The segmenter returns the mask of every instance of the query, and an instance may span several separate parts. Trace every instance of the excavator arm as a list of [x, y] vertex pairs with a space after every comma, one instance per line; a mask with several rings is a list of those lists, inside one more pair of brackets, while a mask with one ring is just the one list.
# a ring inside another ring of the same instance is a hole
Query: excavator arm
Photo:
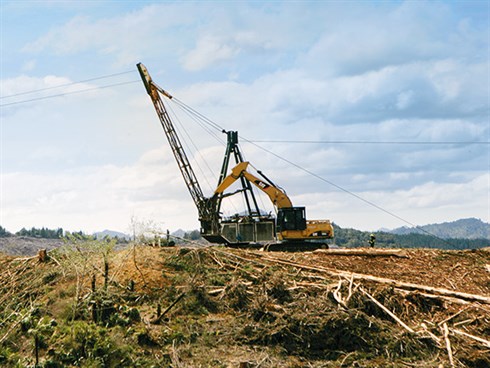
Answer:
[[333, 228], [329, 220], [320, 220], [306, 221], [305, 207], [293, 207], [292, 202], [285, 192], [272, 183], [266, 178], [267, 181], [261, 180], [254, 175], [247, 171], [250, 162], [241, 162], [232, 169], [231, 174], [224, 178], [215, 191], [214, 197], [222, 195], [224, 191], [240, 178], [244, 178], [256, 186], [265, 193], [266, 193], [274, 205], [277, 209], [277, 216], [276, 227], [279, 240], [296, 241], [300, 241], [318, 239], [328, 239], [333, 237]]
[[243, 177], [253, 184], [265, 193], [266, 193], [276, 208], [287, 208], [292, 207], [292, 203], [288, 196], [280, 189], [272, 184], [258, 178], [246, 170], [249, 166], [249, 162], [241, 162], [233, 168], [231, 174], [224, 178], [215, 191], [215, 197], [221, 194], [237, 180], [241, 177]]

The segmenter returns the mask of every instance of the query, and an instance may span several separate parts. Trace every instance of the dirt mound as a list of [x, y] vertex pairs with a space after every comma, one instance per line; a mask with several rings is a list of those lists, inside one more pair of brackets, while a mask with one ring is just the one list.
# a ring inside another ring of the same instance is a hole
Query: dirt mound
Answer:
[[461, 367], [490, 367], [490, 303], [490, 253], [483, 251], [408, 250], [396, 255], [340, 255], [326, 251], [299, 253], [265, 252], [217, 247], [201, 248], [172, 248], [132, 247], [116, 252], [98, 243], [90, 247], [75, 245], [50, 252], [48, 262], [39, 262], [37, 257], [23, 258], [5, 257], [0, 260], [0, 366], [35, 365], [48, 367], [69, 366], [152, 366], [195, 367], [382, 367], [386, 366]]

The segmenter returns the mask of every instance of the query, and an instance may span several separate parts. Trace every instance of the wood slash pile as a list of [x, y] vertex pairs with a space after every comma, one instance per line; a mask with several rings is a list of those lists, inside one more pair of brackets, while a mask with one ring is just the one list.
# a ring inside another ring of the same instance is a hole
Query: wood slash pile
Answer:
[[[415, 250], [334, 249], [303, 253], [267, 253], [246, 251], [214, 250], [214, 259], [223, 267], [242, 271], [252, 268], [248, 273], [250, 278], [263, 274], [265, 270], [274, 269], [274, 278], [263, 283], [264, 298], [269, 300], [269, 309], [260, 313], [280, 315], [281, 323], [258, 334], [257, 338], [264, 343], [282, 342], [290, 353], [300, 354], [310, 349], [309, 356], [325, 356], [336, 358], [339, 351], [347, 352], [342, 363], [356, 362], [356, 355], [363, 352], [372, 357], [377, 355], [409, 365], [403, 358], [421, 358], [426, 366], [463, 366], [490, 367], [490, 278], [484, 272], [490, 253], [484, 250], [462, 252]], [[382, 262], [379, 257], [386, 257]]]
[[[76, 252], [69, 257], [63, 252], [50, 252], [42, 257], [18, 258], [6, 257], [0, 258], [0, 365], [13, 362], [51, 364], [90, 366], [100, 350], [83, 345], [86, 355], [73, 362], [60, 350], [69, 345], [63, 331], [64, 326], [72, 330], [83, 322], [88, 332], [95, 326], [105, 329], [103, 334], [94, 333], [93, 339], [104, 338], [104, 344], [119, 354], [117, 362], [102, 357], [105, 366], [150, 366], [195, 367], [199, 366], [224, 367], [490, 367], [490, 254], [488, 250], [462, 251], [375, 249], [322, 250], [311, 252], [267, 252], [219, 247], [173, 248], [134, 247], [114, 253]], [[57, 322], [42, 332], [44, 348], [36, 349], [36, 358], [32, 356], [31, 332], [22, 329], [27, 318], [42, 326], [49, 319]], [[102, 315], [100, 305], [109, 306]], [[18, 359], [6, 353], [16, 351]]]

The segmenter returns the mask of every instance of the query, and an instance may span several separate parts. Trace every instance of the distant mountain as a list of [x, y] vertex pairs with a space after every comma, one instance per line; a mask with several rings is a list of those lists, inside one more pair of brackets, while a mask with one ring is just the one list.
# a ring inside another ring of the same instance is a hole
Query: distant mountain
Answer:
[[97, 239], [102, 239], [107, 236], [111, 238], [113, 238], [117, 237], [120, 239], [125, 239], [130, 240], [130, 235], [115, 231], [109, 230], [108, 231], [107, 229], [100, 232], [97, 232], [93, 234]]
[[411, 234], [426, 234], [428, 233], [435, 236], [446, 239], [450, 238], [457, 239], [490, 239], [490, 224], [484, 222], [479, 219], [473, 218], [468, 218], [466, 219], [462, 219], [451, 222], [447, 222], [439, 224], [432, 224], [416, 227], [408, 228], [410, 227], [402, 227], [389, 231], [391, 233], [400, 235]]
[[186, 233], [187, 232], [181, 229], [179, 229], [175, 231], [170, 234], [177, 237], [179, 237], [183, 238]]

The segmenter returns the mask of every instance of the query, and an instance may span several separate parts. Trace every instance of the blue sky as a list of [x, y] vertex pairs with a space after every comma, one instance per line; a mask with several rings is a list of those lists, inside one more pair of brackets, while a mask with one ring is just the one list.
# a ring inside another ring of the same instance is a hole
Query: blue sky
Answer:
[[[309, 219], [329, 219], [344, 227], [372, 230], [415, 224], [420, 225], [474, 217], [490, 223], [490, 130], [489, 3], [485, 1], [297, 1], [251, 2], [59, 1], [1, 1], [1, 201], [0, 224], [13, 232], [23, 227], [59, 227], [90, 232], [108, 228], [128, 232], [132, 217], [164, 229], [198, 228], [197, 214], [134, 65], [143, 61], [158, 84], [227, 130], [238, 130], [243, 138], [241, 148], [248, 160], [286, 190], [295, 205], [306, 205]], [[181, 131], [205, 194], [212, 194], [224, 151], [223, 144], [176, 110]], [[241, 201], [237, 199], [224, 207], [225, 216], [241, 210]], [[270, 203], [263, 197], [260, 205], [269, 211]]]

